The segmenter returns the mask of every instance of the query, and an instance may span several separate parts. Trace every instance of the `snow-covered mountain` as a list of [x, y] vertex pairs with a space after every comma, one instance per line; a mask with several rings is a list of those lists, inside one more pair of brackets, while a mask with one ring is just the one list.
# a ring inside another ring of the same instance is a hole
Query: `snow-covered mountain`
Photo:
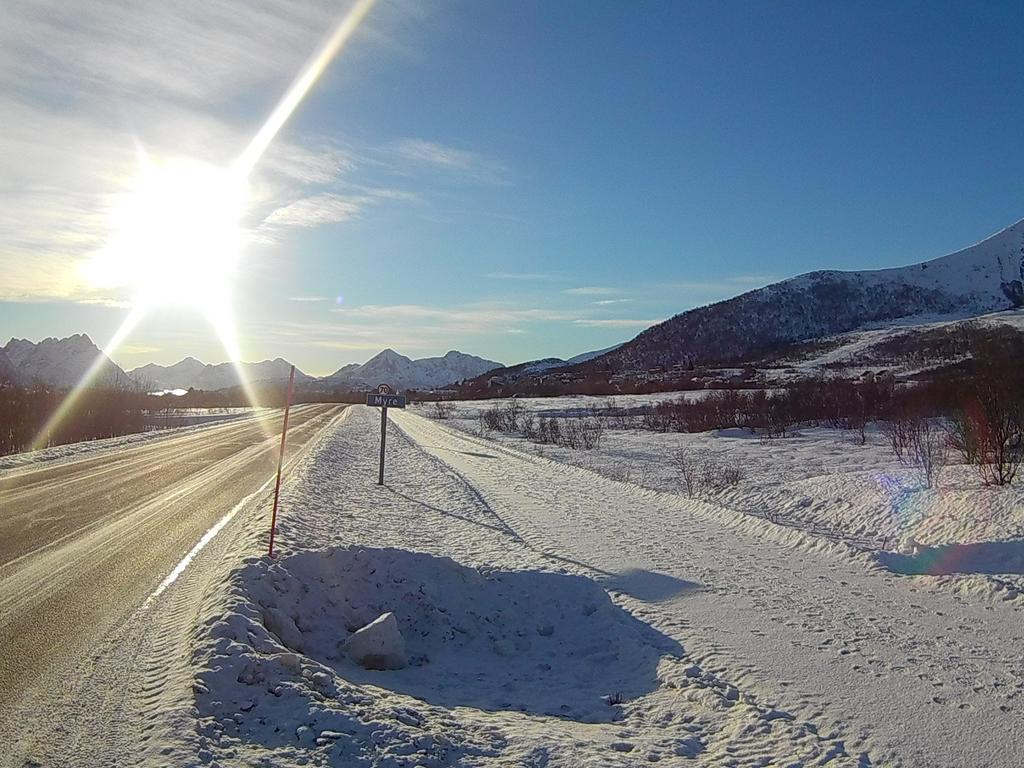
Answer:
[[[205, 364], [190, 356], [169, 367], [150, 363], [129, 372], [133, 379], [150, 391], [194, 388], [198, 390], [212, 391], [239, 386], [240, 382], [237, 368], [233, 363]], [[249, 383], [287, 382], [292, 364], [281, 358], [253, 363], [240, 363], [240, 367]], [[307, 383], [313, 379], [296, 369], [296, 383]]]
[[619, 372], [638, 371], [690, 361], [699, 363], [736, 360], [793, 342], [828, 336], [914, 317], [966, 317], [1024, 307], [1024, 219], [973, 246], [933, 260], [904, 267], [870, 271], [819, 271], [788, 279], [718, 303], [684, 312], [648, 329], [624, 345], [583, 365], [586, 372]]
[[320, 380], [320, 384], [332, 387], [372, 387], [384, 382], [398, 389], [427, 389], [445, 386], [468, 378], [472, 378], [490, 370], [501, 367], [500, 363], [455, 351], [450, 351], [443, 356], [413, 360], [390, 349], [385, 349], [362, 365], [350, 364]]
[[[14, 369], [14, 382], [26, 385], [38, 383], [61, 388], [67, 388], [76, 385], [97, 359], [101, 358], [101, 367], [94, 380], [98, 384], [122, 386], [130, 386], [132, 382], [128, 375], [114, 363], [84, 334], [77, 334], [63, 339], [50, 337], [36, 343], [23, 339], [12, 338], [2, 349], [3, 356]], [[0, 359], [0, 380], [4, 365]]]
[[0, 347], [0, 384], [9, 383], [17, 383], [18, 379], [17, 373], [15, 367], [4, 350]]

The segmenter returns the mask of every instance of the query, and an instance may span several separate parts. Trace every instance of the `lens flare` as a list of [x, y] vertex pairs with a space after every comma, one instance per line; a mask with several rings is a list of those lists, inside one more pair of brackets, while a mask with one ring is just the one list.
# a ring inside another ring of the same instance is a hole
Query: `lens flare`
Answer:
[[47, 444], [53, 432], [103, 368], [107, 358], [113, 354], [150, 310], [160, 306], [181, 306], [200, 311], [211, 324], [236, 372], [250, 405], [258, 407], [256, 393], [243, 372], [235, 320], [230, 309], [233, 283], [240, 253], [241, 233], [240, 223], [245, 210], [247, 179], [284, 125], [371, 10], [377, 0], [357, 0], [303, 68], [270, 115], [230, 168], [218, 168], [186, 160], [158, 167], [140, 150], [140, 172], [134, 190], [116, 207], [113, 218], [117, 234], [86, 268], [86, 277], [95, 287], [129, 286], [133, 293], [132, 309], [79, 382], [72, 389], [32, 443], [33, 451]]

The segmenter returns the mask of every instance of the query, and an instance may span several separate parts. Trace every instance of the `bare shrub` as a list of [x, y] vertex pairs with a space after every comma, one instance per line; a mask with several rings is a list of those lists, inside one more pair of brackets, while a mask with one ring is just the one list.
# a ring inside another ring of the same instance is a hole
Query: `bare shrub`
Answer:
[[520, 400], [514, 398], [509, 400], [505, 407], [501, 413], [501, 423], [500, 430], [512, 433], [520, 431], [521, 423], [525, 408]]
[[676, 469], [687, 495], [692, 498], [696, 493], [699, 487], [699, 482], [701, 466], [701, 461], [694, 453], [691, 449], [683, 448], [676, 453]]
[[502, 409], [496, 405], [481, 412], [479, 418], [481, 429], [483, 431], [501, 431], [504, 422]]
[[433, 401], [433, 407], [431, 410], [431, 414], [434, 419], [441, 420], [445, 420], [451, 417], [454, 411], [454, 407], [452, 403], [441, 400]]
[[687, 495], [691, 497], [718, 492], [737, 485], [742, 481], [744, 474], [739, 463], [726, 454], [717, 454], [711, 453], [699, 456], [692, 449], [684, 448], [677, 451], [675, 466]]
[[948, 444], [958, 451], [966, 462], [977, 467], [985, 485], [1010, 485], [1014, 479], [1024, 456], [1024, 419], [1020, 415], [1005, 411], [996, 400], [985, 403], [974, 401], [952, 415], [948, 435]]
[[603, 433], [604, 427], [599, 419], [582, 418], [584, 419], [564, 419], [559, 429], [558, 435], [551, 441], [573, 450], [591, 450], [599, 447]]
[[1024, 456], [1024, 372], [1020, 363], [1024, 350], [1024, 340], [1013, 344], [994, 342], [977, 344], [973, 350], [976, 369], [974, 376], [963, 383], [959, 397], [959, 407], [955, 409], [950, 420], [949, 441], [952, 447], [960, 452], [966, 461], [977, 466], [984, 483], [990, 485], [1008, 485], [1013, 482]]
[[713, 492], [718, 492], [739, 484], [743, 477], [743, 472], [738, 463], [731, 461], [726, 457], [719, 456], [710, 458], [702, 465], [700, 480], [702, 487]]

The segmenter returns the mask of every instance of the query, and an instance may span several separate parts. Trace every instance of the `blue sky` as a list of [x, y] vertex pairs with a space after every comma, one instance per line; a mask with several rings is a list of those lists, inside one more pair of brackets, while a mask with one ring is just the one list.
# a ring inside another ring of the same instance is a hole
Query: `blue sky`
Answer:
[[[887, 267], [935, 257], [970, 244], [1023, 217], [1024, 7], [1020, 3], [658, 2], [391, 2], [380, 0], [286, 125], [251, 177], [241, 259], [231, 301], [246, 359], [285, 356], [310, 373], [326, 373], [390, 346], [414, 358], [457, 349], [508, 363], [549, 355], [566, 356], [616, 343], [677, 312], [812, 269]], [[113, 236], [112, 202], [131, 191], [139, 146], [161, 163], [185, 158], [224, 167], [237, 157], [347, 5], [276, 0], [117, 4], [91, 2], [75, 13], [55, 1], [16, 3], [0, 36], [0, 162], [5, 170], [0, 187], [0, 332], [33, 339], [85, 331], [101, 343], [118, 327], [133, 299], [129, 287], [91, 284], [82, 268]], [[216, 363], [225, 355], [200, 313], [173, 306], [153, 310], [113, 357], [125, 366], [173, 362], [188, 354]]]

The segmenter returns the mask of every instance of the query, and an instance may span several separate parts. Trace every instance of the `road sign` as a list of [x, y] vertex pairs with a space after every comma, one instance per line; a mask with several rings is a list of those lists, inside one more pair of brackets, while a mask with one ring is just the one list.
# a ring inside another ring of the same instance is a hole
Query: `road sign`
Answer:
[[386, 439], [387, 409], [391, 407], [404, 409], [406, 405], [406, 396], [393, 394], [392, 388], [386, 384], [379, 384], [376, 393], [367, 393], [366, 405], [381, 408], [381, 437], [379, 466], [378, 485], [384, 485], [384, 464]]
[[395, 408], [405, 408], [406, 404], [406, 397], [401, 395], [389, 394], [374, 394], [372, 393], [367, 395], [366, 405], [370, 406], [386, 408], [390, 407]]

